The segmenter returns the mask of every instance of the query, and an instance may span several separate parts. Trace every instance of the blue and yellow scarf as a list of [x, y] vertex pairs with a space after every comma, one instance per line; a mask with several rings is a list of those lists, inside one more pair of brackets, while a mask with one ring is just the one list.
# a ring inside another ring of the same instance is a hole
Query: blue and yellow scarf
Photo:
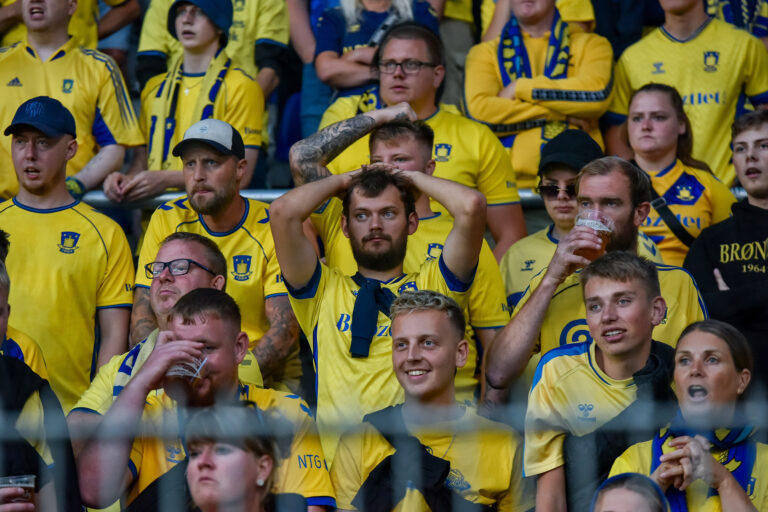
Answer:
[[[699, 431], [692, 428], [687, 425], [679, 409], [670, 425], [660, 430], [652, 441], [652, 451], [651, 474], [660, 464], [659, 459], [663, 453], [662, 448], [668, 439], [683, 436], [703, 435], [711, 444], [713, 450], [723, 451], [727, 449], [727, 455], [722, 463], [732, 469], [731, 473], [743, 489], [749, 494], [749, 485], [756, 457], [756, 444], [751, 438], [756, 429], [742, 417], [737, 416], [733, 422], [737, 425], [744, 425], [739, 427], [718, 429], [714, 431]], [[671, 512], [688, 512], [685, 492], [670, 486], [666, 493]], [[710, 488], [707, 497], [717, 495], [717, 490]]]

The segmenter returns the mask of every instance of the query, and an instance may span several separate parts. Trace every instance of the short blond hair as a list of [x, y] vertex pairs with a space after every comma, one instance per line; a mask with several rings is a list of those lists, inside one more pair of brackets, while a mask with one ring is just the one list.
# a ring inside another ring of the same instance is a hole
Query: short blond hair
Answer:
[[394, 300], [390, 308], [390, 317], [393, 324], [397, 316], [417, 311], [438, 311], [444, 313], [447, 317], [450, 323], [456, 330], [460, 338], [463, 338], [466, 325], [464, 315], [462, 310], [455, 300], [440, 293], [430, 290], [419, 290], [404, 292]]

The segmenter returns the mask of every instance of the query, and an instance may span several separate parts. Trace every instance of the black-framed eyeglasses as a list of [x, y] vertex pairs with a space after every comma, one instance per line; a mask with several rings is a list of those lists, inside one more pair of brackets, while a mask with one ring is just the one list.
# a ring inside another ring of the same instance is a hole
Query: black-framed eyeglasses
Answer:
[[416, 74], [424, 67], [430, 67], [434, 68], [438, 64], [420, 61], [416, 59], [408, 59], [401, 62], [390, 60], [379, 61], [377, 67], [381, 74], [393, 74], [399, 65], [405, 74]]
[[191, 265], [195, 265], [215, 276], [217, 275], [216, 273], [207, 267], [191, 259], [181, 258], [167, 262], [157, 261], [151, 262], [145, 265], [145, 269], [146, 277], [150, 279], [154, 279], [160, 276], [164, 269], [168, 268], [171, 275], [176, 276], [186, 275], [190, 270]]
[[575, 184], [569, 184], [563, 189], [555, 185], [540, 185], [537, 190], [540, 195], [548, 199], [553, 199], [557, 198], [561, 190], [564, 190], [568, 196], [569, 199], [572, 199], [576, 197], [576, 188]]

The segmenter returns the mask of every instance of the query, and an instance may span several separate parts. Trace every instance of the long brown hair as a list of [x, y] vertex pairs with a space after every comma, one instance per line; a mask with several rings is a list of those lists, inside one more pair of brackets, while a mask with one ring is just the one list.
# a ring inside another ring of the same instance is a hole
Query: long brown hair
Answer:
[[690, 120], [684, 110], [683, 101], [679, 93], [675, 88], [665, 84], [655, 83], [647, 83], [632, 93], [629, 102], [630, 107], [635, 97], [639, 94], [648, 92], [653, 93], [662, 93], [667, 96], [672, 106], [678, 120], [682, 121], [685, 127], [684, 133], [679, 135], [677, 141], [676, 158], [680, 160], [683, 164], [687, 166], [704, 170], [711, 173], [711, 169], [707, 163], [692, 157], [693, 142], [693, 137]]

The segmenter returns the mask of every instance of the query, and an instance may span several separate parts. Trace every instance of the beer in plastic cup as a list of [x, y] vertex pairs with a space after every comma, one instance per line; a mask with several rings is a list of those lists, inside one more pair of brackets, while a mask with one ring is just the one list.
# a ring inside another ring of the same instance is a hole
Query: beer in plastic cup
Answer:
[[593, 261], [605, 254], [607, 245], [610, 241], [614, 225], [613, 220], [596, 210], [586, 209], [581, 209], [577, 215], [575, 223], [576, 226], [585, 226], [594, 230], [601, 240], [601, 249], [596, 249], [586, 248], [576, 250], [574, 254], [581, 256], [591, 261]]
[[36, 475], [18, 475], [16, 476], [8, 476], [0, 477], [0, 488], [21, 488], [25, 491], [23, 496], [12, 500], [12, 502], [33, 503], [35, 502], [35, 485]]

